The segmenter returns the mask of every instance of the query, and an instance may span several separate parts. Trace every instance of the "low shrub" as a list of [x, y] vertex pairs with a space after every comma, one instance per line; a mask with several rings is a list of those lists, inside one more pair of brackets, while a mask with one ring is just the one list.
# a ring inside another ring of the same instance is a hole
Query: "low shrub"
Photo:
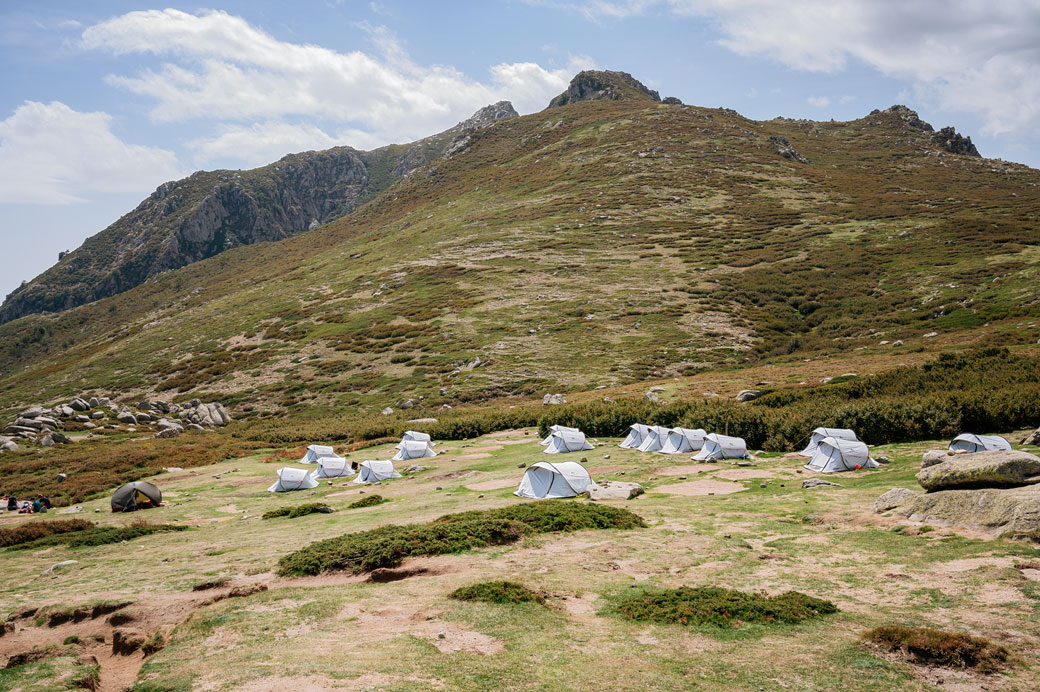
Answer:
[[348, 505], [347, 509], [361, 508], [378, 505], [387, 500], [378, 494], [374, 494], [358, 500]]
[[125, 527], [93, 527], [75, 532], [45, 536], [30, 542], [12, 546], [16, 549], [34, 549], [59, 545], [64, 545], [69, 548], [74, 548], [96, 546], [117, 543], [156, 533], [182, 531], [189, 527], [169, 524], [138, 524]]
[[320, 541], [282, 557], [279, 563], [279, 573], [283, 575], [312, 575], [331, 570], [347, 570], [357, 573], [398, 566], [407, 557], [457, 553], [476, 548], [513, 543], [528, 535], [548, 532], [614, 528], [627, 529], [646, 526], [641, 518], [627, 510], [606, 506], [549, 500], [527, 503], [489, 510], [478, 510], [446, 515], [425, 524], [391, 525]]
[[617, 611], [626, 619], [689, 625], [711, 625], [719, 627], [733, 627], [745, 623], [770, 624], [791, 624], [815, 617], [835, 613], [838, 609], [833, 603], [790, 590], [777, 596], [767, 596], [755, 593], [749, 593], [718, 587], [681, 587], [676, 589], [646, 589], [638, 593], [621, 597], [616, 604]]
[[48, 536], [76, 532], [94, 528], [95, 524], [86, 520], [77, 518], [55, 520], [31, 521], [9, 528], [0, 528], [0, 547], [7, 547], [32, 542]]
[[262, 519], [269, 519], [281, 517], [295, 518], [314, 513], [326, 513], [332, 510], [326, 503], [308, 503], [300, 505], [283, 507], [266, 512], [262, 515]]
[[468, 601], [480, 601], [503, 604], [508, 603], [520, 603], [535, 602], [543, 605], [546, 596], [539, 592], [534, 591], [518, 583], [503, 580], [475, 584], [470, 586], [457, 589], [449, 594], [449, 598]]
[[912, 661], [923, 664], [972, 669], [986, 673], [997, 672], [1013, 664], [1016, 660], [1006, 648], [980, 637], [921, 627], [881, 626], [870, 630], [863, 634], [864, 640], [890, 651], [901, 653]]

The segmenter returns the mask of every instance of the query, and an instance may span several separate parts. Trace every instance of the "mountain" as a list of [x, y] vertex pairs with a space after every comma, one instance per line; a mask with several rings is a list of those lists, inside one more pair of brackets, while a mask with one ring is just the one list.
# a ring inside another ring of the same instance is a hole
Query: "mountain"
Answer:
[[981, 343], [1028, 347], [1040, 338], [1039, 171], [1016, 164], [952, 152], [962, 140], [935, 132], [904, 106], [881, 110], [849, 122], [752, 121], [731, 110], [702, 108], [641, 98], [581, 100], [456, 136], [456, 153], [424, 164], [345, 216], [314, 230], [274, 242], [242, 245], [153, 278], [123, 293], [56, 314], [29, 315], [0, 326], [0, 409], [82, 394], [221, 400], [239, 417], [288, 410], [375, 411], [410, 399], [427, 408], [493, 397], [583, 389], [772, 363], [785, 363], [784, 382], [797, 383], [802, 361], [855, 356], [865, 369], [916, 361], [930, 352]]
[[0, 308], [0, 324], [28, 314], [65, 310], [128, 290], [156, 275], [210, 257], [233, 247], [282, 239], [311, 229], [347, 214], [423, 164], [458, 151], [467, 144], [469, 133], [518, 114], [509, 102], [489, 105], [449, 130], [408, 145], [392, 145], [366, 152], [344, 146], [289, 155], [274, 163], [254, 170], [198, 172], [183, 180], [164, 183], [138, 207], [61, 258], [55, 266], [11, 293]]
[[548, 107], [554, 108], [584, 101], [597, 100], [622, 100], [660, 102], [661, 99], [657, 91], [651, 90], [628, 73], [617, 71], [607, 71], [587, 70], [579, 73], [572, 79], [567, 90], [551, 100]]

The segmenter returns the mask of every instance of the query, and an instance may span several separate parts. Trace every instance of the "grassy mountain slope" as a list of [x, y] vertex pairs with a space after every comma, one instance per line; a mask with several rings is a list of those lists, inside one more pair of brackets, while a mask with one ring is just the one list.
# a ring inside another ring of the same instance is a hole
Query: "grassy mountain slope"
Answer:
[[[1040, 303], [1037, 171], [1019, 165], [946, 153], [929, 132], [910, 126], [897, 109], [850, 122], [750, 121], [732, 111], [628, 101], [589, 101], [504, 121], [473, 134], [466, 150], [427, 166], [335, 223], [287, 240], [238, 248], [156, 277], [126, 293], [56, 315], [32, 315], [0, 327], [0, 408], [88, 391], [220, 397], [245, 412], [283, 406], [380, 408], [402, 398], [425, 396], [428, 404], [507, 394], [608, 385], [692, 373], [702, 368], [848, 352], [899, 358], [902, 350], [973, 342], [1036, 343]], [[782, 155], [792, 146], [808, 163]]]

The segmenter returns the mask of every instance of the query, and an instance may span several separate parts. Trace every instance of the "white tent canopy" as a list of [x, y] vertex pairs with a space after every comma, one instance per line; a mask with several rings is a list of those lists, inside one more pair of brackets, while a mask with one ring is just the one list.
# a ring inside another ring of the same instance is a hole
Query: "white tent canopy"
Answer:
[[547, 437], [541, 440], [540, 444], [544, 446], [549, 444], [554, 434], [560, 432], [564, 432], [577, 433], [581, 431], [577, 428], [558, 425], [554, 425], [549, 427], [549, 433]]
[[398, 451], [392, 460], [397, 461], [436, 456], [436, 452], [432, 448], [428, 441], [403, 441], [397, 444]]
[[336, 454], [332, 446], [318, 445], [309, 445], [304, 456], [298, 463], [317, 463], [322, 457], [327, 457], [340, 458]]
[[585, 434], [579, 431], [566, 430], [563, 430], [552, 433], [549, 438], [549, 443], [543, 451], [543, 453], [553, 454], [592, 450], [594, 447], [586, 441]]
[[799, 455], [808, 457], [812, 457], [816, 450], [819, 443], [827, 437], [855, 441], [859, 440], [855, 432], [849, 429], [845, 429], [818, 427], [812, 431], [809, 444]]
[[985, 436], [966, 433], [957, 436], [949, 445], [949, 449], [955, 451], [963, 451], [974, 452], [1000, 450], [1008, 451], [1012, 451], [1012, 446], [1006, 439], [1001, 436]]
[[682, 453], [695, 452], [701, 449], [707, 434], [703, 429], [696, 429], [674, 428], [669, 431], [659, 451], [663, 454], [677, 454]]
[[514, 494], [521, 497], [537, 499], [546, 499], [572, 497], [584, 493], [593, 482], [587, 470], [577, 462], [568, 462], [552, 463], [539, 461], [527, 468], [518, 488]]
[[627, 437], [618, 445], [622, 448], [638, 448], [649, 431], [649, 426], [637, 423], [630, 426], [630, 430]]
[[360, 463], [358, 475], [354, 482], [358, 484], [379, 482], [383, 480], [402, 477], [395, 469], [392, 461], [386, 460], [381, 460], [375, 461], [367, 460]]
[[345, 458], [339, 457], [323, 457], [318, 460], [318, 468], [311, 474], [314, 479], [322, 479], [348, 477], [355, 474], [350, 464]]
[[856, 470], [858, 468], [876, 468], [880, 465], [869, 456], [869, 451], [867, 445], [860, 441], [828, 437], [819, 442], [816, 450], [804, 468], [809, 470], [826, 473]]
[[431, 436], [427, 433], [412, 431], [406, 431], [402, 437], [402, 441], [411, 441], [426, 442], [430, 444], [430, 446], [434, 446], [436, 444], [431, 440]]
[[737, 437], [731, 437], [714, 433], [706, 435], [700, 451], [691, 458], [695, 460], [707, 460], [730, 459], [735, 458], [740, 459], [749, 457], [744, 439]]
[[638, 451], [645, 452], [661, 451], [664, 441], [667, 437], [669, 429], [661, 426], [649, 426], [641, 444], [637, 447]]
[[267, 489], [268, 492], [283, 492], [306, 489], [311, 489], [317, 487], [318, 483], [311, 476], [306, 469], [300, 469], [289, 467], [278, 468], [278, 481]]

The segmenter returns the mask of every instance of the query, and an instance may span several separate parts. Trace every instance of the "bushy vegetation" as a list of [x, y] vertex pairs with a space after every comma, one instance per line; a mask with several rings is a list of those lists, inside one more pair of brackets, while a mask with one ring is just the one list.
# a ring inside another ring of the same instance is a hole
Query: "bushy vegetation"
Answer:
[[60, 545], [64, 545], [69, 548], [75, 548], [96, 546], [117, 543], [157, 533], [172, 532], [187, 530], [186, 526], [170, 524], [136, 524], [131, 526], [121, 527], [100, 527], [92, 526], [82, 530], [45, 536], [26, 543], [15, 545], [12, 549], [24, 549], [29, 550]]
[[0, 528], [0, 547], [8, 547], [32, 542], [51, 535], [82, 531], [92, 528], [96, 525], [89, 521], [77, 518], [42, 521], [29, 521], [15, 526]]
[[377, 505], [382, 503], [386, 500], [381, 495], [375, 494], [358, 500], [348, 505], [348, 509], [363, 508]]
[[331, 508], [326, 503], [317, 502], [319, 503], [309, 503], [293, 506], [287, 506], [265, 512], [262, 516], [263, 519], [271, 519], [280, 517], [295, 518], [310, 514], [331, 511]]
[[457, 553], [476, 548], [513, 543], [528, 535], [540, 533], [589, 529], [628, 529], [646, 526], [640, 517], [624, 509], [575, 502], [539, 501], [490, 510], [477, 510], [443, 516], [431, 522], [421, 524], [389, 525], [318, 542], [282, 557], [279, 563], [279, 573], [283, 575], [311, 575], [331, 570], [347, 570], [357, 573], [398, 566], [407, 557]]
[[578, 427], [590, 436], [623, 436], [633, 422], [703, 429], [743, 437], [751, 447], [774, 452], [802, 447], [812, 429], [819, 426], [854, 429], [863, 441], [875, 444], [950, 437], [964, 430], [1005, 430], [1033, 424], [1040, 416], [1040, 384], [1034, 375], [1040, 368], [1040, 358], [1011, 354], [1007, 349], [984, 349], [961, 354], [946, 354], [918, 368], [900, 368], [875, 375], [812, 388], [779, 390], [747, 404], [721, 400], [683, 401], [662, 405], [633, 400], [552, 407], [539, 421], [540, 434], [547, 434], [549, 426], [556, 424]]
[[793, 624], [807, 619], [838, 612], [837, 608], [833, 603], [790, 590], [774, 597], [717, 587], [682, 587], [675, 589], [646, 589], [638, 593], [619, 598], [615, 605], [617, 612], [627, 619], [687, 625], [709, 625], [729, 628], [745, 623], [770, 624]]
[[481, 583], [459, 588], [449, 594], [449, 598], [468, 601], [480, 601], [503, 604], [508, 603], [524, 603], [533, 602], [541, 604], [545, 602], [545, 595], [515, 582], [502, 580]]
[[864, 640], [890, 651], [899, 652], [915, 663], [958, 668], [968, 668], [987, 673], [999, 672], [1015, 662], [1014, 658], [1006, 648], [983, 638], [923, 627], [883, 626], [869, 630], [863, 636]]

